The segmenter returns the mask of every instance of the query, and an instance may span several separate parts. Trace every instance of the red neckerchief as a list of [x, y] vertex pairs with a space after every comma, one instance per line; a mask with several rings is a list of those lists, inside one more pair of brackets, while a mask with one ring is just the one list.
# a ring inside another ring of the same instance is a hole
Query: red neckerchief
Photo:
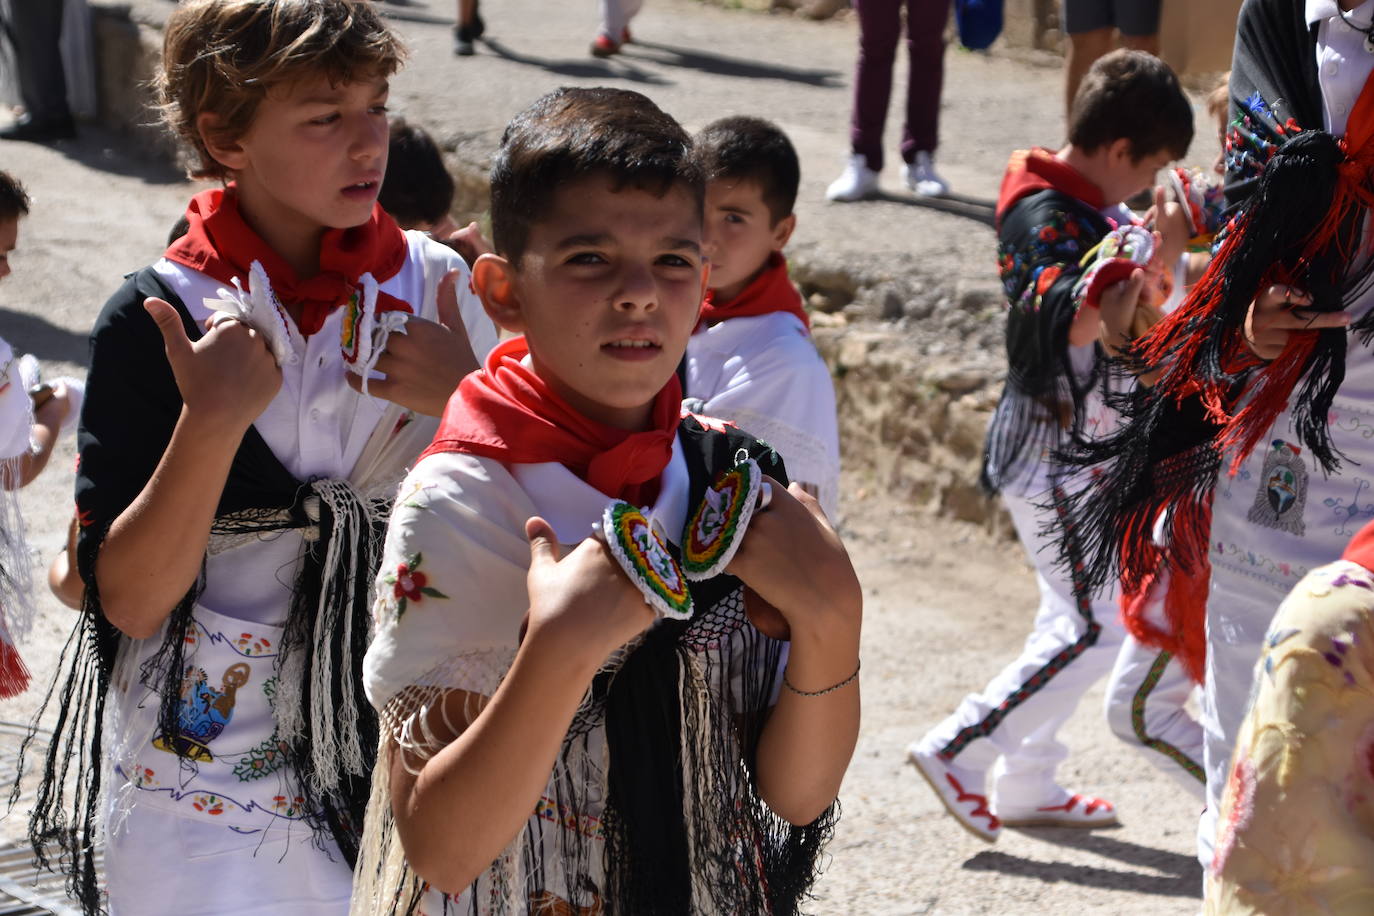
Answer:
[[809, 318], [803, 306], [801, 295], [789, 277], [785, 259], [780, 252], [773, 251], [765, 267], [737, 296], [727, 302], [718, 304], [714, 300], [715, 290], [709, 288], [701, 306], [700, 321], [708, 326], [732, 318], [754, 316], [777, 312], [788, 312], [797, 316], [809, 331], [810, 325]]
[[[307, 337], [319, 330], [330, 313], [350, 298], [361, 274], [370, 272], [380, 284], [398, 273], [408, 256], [405, 236], [391, 217], [375, 204], [370, 220], [356, 227], [327, 230], [321, 242], [319, 274], [305, 281], [298, 280], [295, 271], [245, 222], [239, 210], [235, 185], [206, 191], [192, 198], [185, 213], [190, 229], [164, 252], [166, 258], [212, 277], [227, 286], [236, 277], [247, 283], [251, 262], [260, 261], [270, 279], [273, 291], [283, 304], [299, 306], [298, 330]], [[406, 302], [379, 291], [376, 311], [412, 310]]]
[[644, 507], [657, 497], [660, 476], [669, 461], [681, 414], [682, 392], [675, 374], [654, 399], [651, 430], [635, 432], [612, 427], [587, 418], [559, 396], [522, 361], [529, 351], [523, 335], [501, 343], [489, 354], [484, 368], [465, 377], [449, 400], [434, 440], [421, 457], [449, 451], [492, 458], [507, 464], [559, 462], [600, 492]]
[[1055, 152], [1042, 148], [1015, 151], [1011, 157], [1002, 183], [996, 208], [996, 220], [999, 225], [1006, 212], [1020, 199], [1030, 194], [1047, 189], [1054, 189], [1083, 202], [1096, 211], [1105, 206], [1101, 189], [1080, 172], [1056, 157]]
[[1374, 571], [1374, 521], [1365, 525], [1349, 542], [1343, 554], [1343, 559], [1357, 564], [1369, 570]]

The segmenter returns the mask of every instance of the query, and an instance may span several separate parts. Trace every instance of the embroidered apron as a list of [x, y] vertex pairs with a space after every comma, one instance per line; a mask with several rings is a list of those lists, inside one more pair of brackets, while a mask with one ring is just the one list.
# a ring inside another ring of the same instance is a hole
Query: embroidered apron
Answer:
[[187, 641], [176, 734], [163, 734], [157, 729], [158, 695], [139, 675], [144, 660], [156, 651], [161, 639], [142, 640], [138, 661], [124, 669], [134, 675], [117, 686], [131, 748], [116, 757], [115, 771], [139, 791], [130, 801], [244, 831], [265, 829], [284, 819], [294, 821], [303, 819], [302, 800], [287, 789], [285, 745], [277, 739], [274, 709], [277, 687], [276, 661], [283, 628], [233, 618], [196, 605]]

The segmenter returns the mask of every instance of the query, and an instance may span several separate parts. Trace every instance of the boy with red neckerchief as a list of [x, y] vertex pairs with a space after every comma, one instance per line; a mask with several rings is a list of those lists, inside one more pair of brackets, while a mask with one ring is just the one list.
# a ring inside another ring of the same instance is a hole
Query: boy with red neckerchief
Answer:
[[[67, 715], [47, 754], [44, 787], [29, 824], [35, 848], [61, 843], [72, 886], [87, 913], [101, 910], [103, 889], [112, 913], [345, 912], [377, 741], [376, 720], [362, 693], [360, 667], [370, 628], [369, 590], [394, 489], [431, 436], [448, 393], [495, 341], [495, 330], [467, 289], [467, 268], [454, 253], [419, 233], [403, 233], [375, 202], [387, 154], [387, 79], [399, 67], [403, 50], [369, 3], [352, 0], [194, 0], [178, 7], [167, 23], [159, 88], [166, 121], [193, 151], [194, 175], [228, 182], [193, 198], [186, 213], [189, 229], [155, 264], [131, 275], [94, 324], [87, 396], [79, 430], [77, 564], [86, 586], [83, 612], [54, 689]], [[94, 869], [98, 816], [104, 826], [104, 875]], [[84, 774], [69, 799], [68, 766]]]
[[704, 414], [726, 420], [777, 448], [786, 461], [791, 478], [818, 499], [829, 516], [837, 509], [840, 462], [834, 389], [828, 370], [810, 338], [810, 323], [799, 292], [790, 279], [783, 250], [796, 226], [794, 206], [799, 180], [799, 163], [793, 146], [778, 126], [757, 117], [728, 117], [709, 124], [694, 138], [706, 175], [706, 252], [711, 264], [710, 287], [702, 307], [700, 321], [688, 344], [684, 387], [689, 403]]
[[[810, 885], [833, 820], [832, 805], [857, 735], [860, 590], [844, 549], [813, 498], [785, 481], [782, 461], [768, 446], [724, 423], [681, 414], [677, 369], [698, 316], [707, 273], [701, 251], [703, 180], [685, 131], [641, 94], [613, 89], [563, 89], [542, 98], [510, 123], [492, 171], [492, 224], [496, 251], [475, 263], [474, 284], [493, 320], [521, 336], [504, 343], [454, 393], [433, 444], [404, 483], [389, 528], [376, 609], [377, 634], [366, 660], [368, 694], [381, 714], [384, 737], [354, 903], [355, 913], [400, 911], [420, 899], [426, 912], [792, 913]], [[683, 572], [711, 517], [739, 534], [738, 551], [689, 582]], [[756, 466], [768, 476], [763, 503], [746, 522], [722, 483]], [[630, 548], [606, 519], [639, 518]], [[691, 611], [664, 605], [685, 583]]]
[[[1137, 226], [1122, 201], [1150, 186], [1158, 170], [1186, 153], [1193, 131], [1192, 108], [1168, 66], [1148, 54], [1122, 50], [1095, 62], [1076, 95], [1066, 147], [1057, 152], [1041, 148], [1014, 153], [1003, 182], [997, 210], [999, 266], [1007, 303], [1007, 380], [987, 434], [983, 471], [984, 487], [1000, 496], [1035, 569], [1041, 597], [1032, 629], [1018, 657], [907, 749], [908, 756], [951, 815], [981, 840], [996, 841], [1003, 825], [1096, 828], [1118, 822], [1110, 802], [1070, 791], [1056, 782], [1056, 770], [1068, 751], [1054, 736], [1092, 684], [1110, 671], [1124, 636], [1114, 597], [1098, 599], [1075, 577], [1058, 569], [1045, 531], [1056, 517], [1054, 508], [1084, 483], [1054, 457], [1063, 446], [1105, 434], [1117, 420], [1109, 396], [1130, 383], [1110, 372], [1105, 358], [1140, 329], [1140, 320], [1162, 301], [1164, 265], [1183, 266], [1183, 239], [1164, 239]], [[1139, 257], [1121, 257], [1131, 245]]]

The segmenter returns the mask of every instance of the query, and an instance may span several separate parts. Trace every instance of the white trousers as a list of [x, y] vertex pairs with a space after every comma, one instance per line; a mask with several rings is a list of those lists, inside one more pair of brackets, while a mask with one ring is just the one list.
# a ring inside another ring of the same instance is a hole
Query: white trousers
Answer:
[[601, 33], [614, 41], [619, 42], [623, 32], [628, 26], [631, 20], [642, 8], [643, 0], [599, 0], [599, 7], [601, 22]]
[[1110, 728], [1117, 737], [1141, 751], [1155, 767], [1166, 774], [1201, 802], [1205, 799], [1205, 773], [1203, 767], [1203, 727], [1185, 706], [1197, 688], [1180, 663], [1167, 652], [1141, 644], [1128, 633], [1112, 670], [1105, 699], [1105, 712]]
[[1067, 755], [1067, 748], [1055, 738], [1058, 730], [1073, 712], [1085, 692], [1111, 670], [1124, 635], [1114, 594], [1107, 599], [1079, 602], [1069, 579], [1055, 565], [1055, 546], [1039, 532], [1052, 517], [1034, 505], [1044, 498], [1002, 493], [1021, 542], [1036, 568], [1041, 600], [1032, 627], [1019, 656], [992, 679], [981, 692], [967, 695], [955, 712], [925, 735], [919, 745], [942, 756], [947, 762], [969, 771], [985, 772], [997, 764], [992, 804], [1021, 808], [1058, 803], [1064, 793], [1055, 780], [1055, 769]]

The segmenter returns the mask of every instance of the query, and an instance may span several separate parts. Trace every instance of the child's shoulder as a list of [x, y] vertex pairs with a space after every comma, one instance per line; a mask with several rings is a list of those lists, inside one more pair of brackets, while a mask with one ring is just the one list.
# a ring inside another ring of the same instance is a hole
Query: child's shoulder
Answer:
[[447, 524], [461, 525], [470, 520], [506, 527], [522, 527], [531, 507], [529, 498], [508, 467], [496, 459], [450, 451], [432, 451], [423, 455], [402, 482], [395, 505], [395, 514], [426, 513], [443, 517]]

